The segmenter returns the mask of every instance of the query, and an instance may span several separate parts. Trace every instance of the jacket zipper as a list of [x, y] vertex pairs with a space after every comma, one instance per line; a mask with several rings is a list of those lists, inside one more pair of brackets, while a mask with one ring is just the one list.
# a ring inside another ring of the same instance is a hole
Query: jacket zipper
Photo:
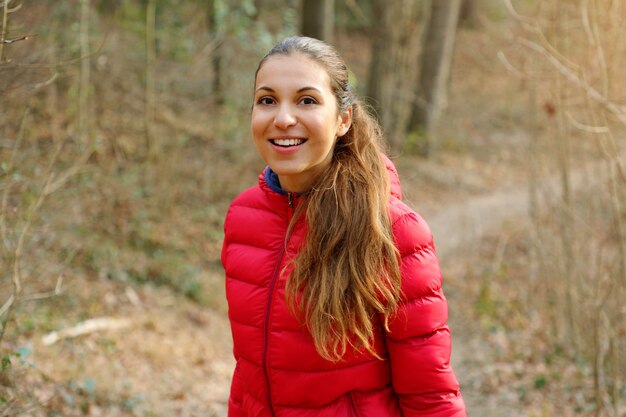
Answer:
[[[276, 282], [280, 272], [280, 266], [286, 250], [288, 240], [290, 236], [286, 234], [285, 239], [285, 243], [280, 251], [275, 269], [270, 284], [265, 316], [264, 327], [264, 339], [263, 362], [263, 366], [267, 387], [268, 406], [270, 410], [271, 416], [275, 415], [273, 407], [270, 384], [270, 379], [267, 364], [267, 358], [269, 346], [269, 322], [274, 291]], [[294, 202], [294, 194], [289, 192], [287, 195], [289, 208], [288, 213], [288, 223], [290, 222], [293, 214]]]
[[[292, 211], [294, 206], [293, 204], [294, 200], [294, 196], [293, 193], [289, 192], [287, 194], [288, 199], [288, 203], [290, 210], [290, 214], [289, 218], [293, 214]], [[290, 220], [292, 219], [288, 219]]]

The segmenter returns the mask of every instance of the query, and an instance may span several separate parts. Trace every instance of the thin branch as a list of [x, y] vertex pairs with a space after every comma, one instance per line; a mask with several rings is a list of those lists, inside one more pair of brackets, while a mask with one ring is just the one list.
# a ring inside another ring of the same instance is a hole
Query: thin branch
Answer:
[[[67, 60], [49, 64], [37, 63], [33, 64], [15, 63], [12, 64], [12, 67], [17, 68], [36, 69], [40, 69], [55, 68], [63, 66], [69, 66], [81, 61], [95, 56], [99, 54], [103, 48], [106, 42], [108, 35], [106, 32], [99, 46], [92, 52], [88, 54], [79, 56], [79, 57]], [[2, 45], [0, 43], [0, 48]]]
[[1, 318], [10, 307], [11, 307], [15, 300], [15, 296], [12, 294], [2, 307], [0, 309], [0, 316]]
[[49, 298], [61, 295], [63, 291], [62, 288], [63, 278], [62, 274], [57, 278], [57, 282], [53, 291], [50, 291], [32, 294], [22, 296], [19, 302], [26, 301], [35, 301]]
[[0, 40], [1, 43], [4, 44], [10, 44], [21, 41], [29, 40], [37, 36], [37, 34], [30, 34], [32, 35], [27, 35], [21, 36], [17, 38], [10, 39], [6, 39], [4, 38]]
[[69, 168], [63, 172], [55, 176], [51, 177], [44, 187], [43, 192], [46, 196], [53, 193], [63, 186], [71, 177], [78, 173], [81, 168], [85, 165], [93, 153], [95, 149], [95, 145], [93, 142], [92, 145], [82, 153], [79, 159]]
[[512, 5], [511, 0], [503, 0], [503, 2], [508, 11], [511, 15], [512, 17], [521, 22], [532, 26], [535, 26], [536, 24], [534, 20], [524, 16], [518, 13], [514, 6]]
[[567, 118], [571, 123], [575, 127], [580, 130], [590, 133], [599, 134], [605, 134], [610, 132], [609, 127], [605, 126], [595, 126], [587, 125], [577, 121], [574, 117], [570, 112], [566, 112], [565, 114]]
[[563, 64], [543, 46], [524, 38], [520, 38], [520, 43], [525, 46], [545, 56], [552, 65], [567, 79], [575, 85], [580, 88], [592, 99], [606, 108], [611, 113], [616, 116], [619, 121], [626, 126], [626, 114], [615, 104], [590, 85], [569, 68]]
[[583, 23], [583, 27], [586, 35], [591, 46], [594, 47], [596, 46], [595, 38], [592, 31], [591, 26], [589, 15], [589, 0], [583, 0], [581, 3], [581, 18]]
[[511, 72], [515, 75], [521, 78], [528, 78], [528, 75], [523, 72], [515, 67], [508, 59], [505, 54], [501, 49], [497, 54], [498, 59], [500, 60], [505, 67], [505, 68]]
[[543, 46], [549, 54], [550, 54], [560, 61], [566, 62], [570, 67], [574, 67], [578, 70], [582, 69], [578, 64], [566, 57], [565, 55], [561, 54], [559, 50], [555, 47], [552, 44], [548, 39], [542, 29], [538, 25], [534, 27], [534, 30], [539, 37], [542, 42]]
[[49, 79], [36, 84], [32, 87], [36, 90], [46, 87], [52, 84], [58, 77], [59, 73], [55, 71], [53, 75]]

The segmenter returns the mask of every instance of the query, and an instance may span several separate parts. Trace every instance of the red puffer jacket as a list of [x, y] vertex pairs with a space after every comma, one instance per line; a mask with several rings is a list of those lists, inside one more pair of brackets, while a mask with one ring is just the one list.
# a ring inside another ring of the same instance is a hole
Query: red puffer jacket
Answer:
[[378, 326], [375, 349], [384, 360], [377, 359], [367, 353], [350, 350], [339, 363], [325, 361], [315, 350], [312, 338], [306, 327], [291, 314], [285, 299], [285, 282], [291, 271], [289, 262], [297, 253], [307, 232], [304, 220], [299, 220], [288, 237], [287, 230], [295, 208], [302, 197], [284, 192], [280, 187], [276, 176], [268, 167], [259, 178], [259, 185], [243, 192], [232, 202], [226, 217], [222, 261], [226, 274], [226, 289], [236, 362], [229, 402], [229, 417], [411, 417], [415, 416], [444, 417], [461, 417], [466, 415], [457, 380], [449, 363], [451, 346], [450, 334], [447, 324], [447, 303], [441, 288], [441, 273], [430, 230], [424, 220], [401, 201], [398, 177], [392, 164], [387, 162], [392, 181], [390, 204], [394, 238], [401, 255], [402, 288], [404, 297], [399, 311], [390, 325], [390, 333]]

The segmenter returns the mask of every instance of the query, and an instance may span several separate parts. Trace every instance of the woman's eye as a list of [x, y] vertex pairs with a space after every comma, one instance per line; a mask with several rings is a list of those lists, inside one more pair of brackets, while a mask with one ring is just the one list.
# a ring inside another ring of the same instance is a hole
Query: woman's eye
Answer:
[[310, 97], [303, 97], [300, 102], [303, 104], [308, 105], [316, 104], [317, 102], [314, 98]]
[[257, 100], [257, 104], [266, 105], [270, 105], [274, 103], [274, 100], [270, 97], [261, 97], [261, 98]]

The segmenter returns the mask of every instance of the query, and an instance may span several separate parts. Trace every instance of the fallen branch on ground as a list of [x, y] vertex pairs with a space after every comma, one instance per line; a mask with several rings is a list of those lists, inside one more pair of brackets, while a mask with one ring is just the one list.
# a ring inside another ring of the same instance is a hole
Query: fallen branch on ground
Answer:
[[72, 338], [104, 330], [116, 330], [130, 326], [131, 322], [129, 319], [118, 319], [105, 317], [103, 318], [89, 319], [78, 324], [72, 327], [49, 333], [42, 338], [42, 342], [45, 346], [49, 346], [63, 339]]

